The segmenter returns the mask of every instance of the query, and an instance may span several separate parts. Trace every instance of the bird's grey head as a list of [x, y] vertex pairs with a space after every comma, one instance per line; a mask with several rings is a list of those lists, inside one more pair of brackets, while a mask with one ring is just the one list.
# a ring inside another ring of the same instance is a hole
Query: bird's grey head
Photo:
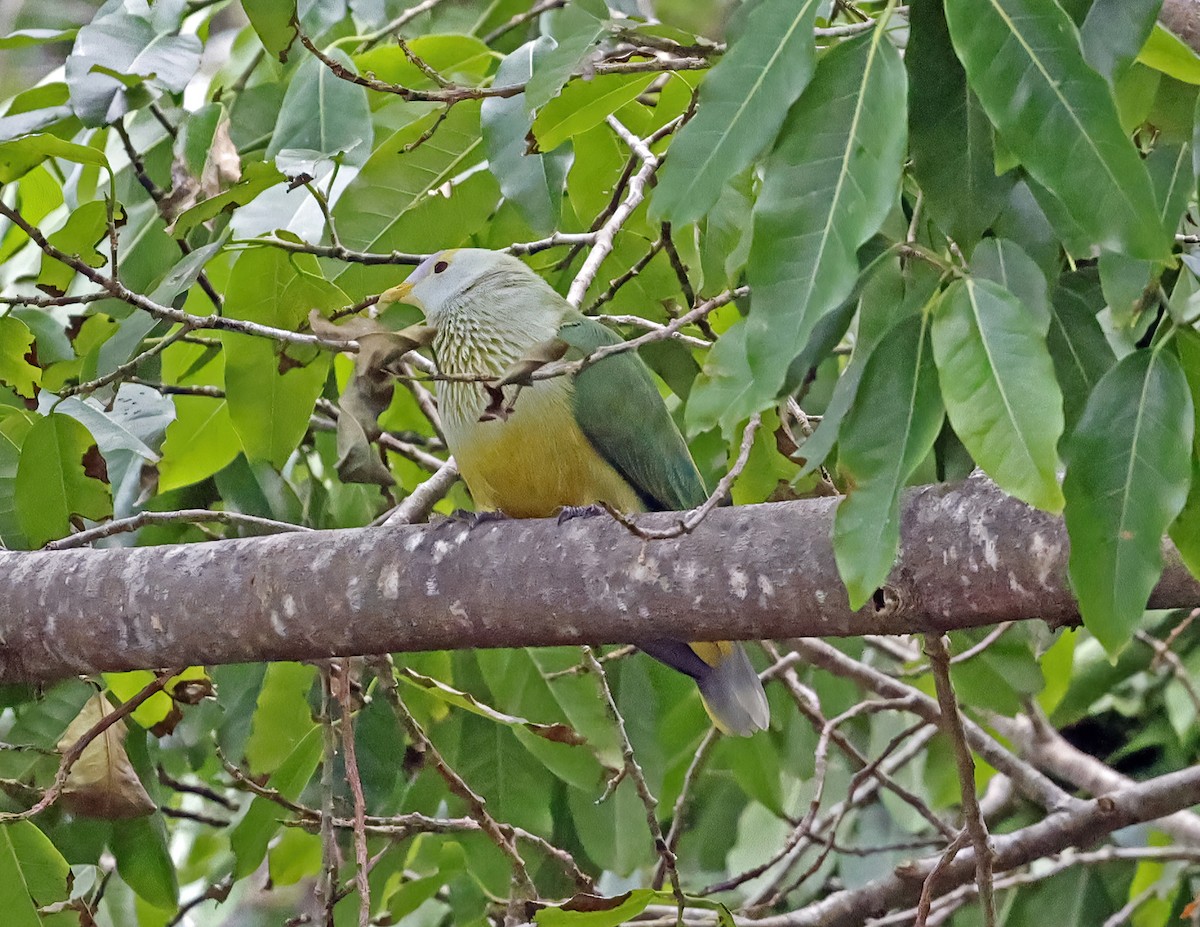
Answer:
[[429, 256], [414, 270], [404, 282], [381, 295], [380, 305], [396, 302], [403, 302], [421, 308], [430, 324], [438, 326], [456, 316], [469, 318], [481, 315], [492, 315], [502, 306], [511, 303], [522, 304], [528, 300], [510, 300], [511, 296], [552, 290], [538, 275], [516, 258], [506, 253], [483, 249], [466, 248], [444, 250]]

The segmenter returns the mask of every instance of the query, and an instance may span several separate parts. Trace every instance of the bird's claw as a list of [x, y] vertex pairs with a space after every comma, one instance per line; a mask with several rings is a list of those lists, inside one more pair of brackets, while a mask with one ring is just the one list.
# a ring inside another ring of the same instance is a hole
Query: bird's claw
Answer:
[[581, 506], [563, 506], [560, 510], [557, 516], [557, 524], [561, 525], [570, 520], [583, 517], [584, 518], [606, 514], [607, 509], [600, 503], [592, 503], [592, 504]]
[[466, 524], [469, 530], [487, 522], [507, 520], [508, 516], [500, 510], [473, 511], [462, 509], [456, 509], [453, 513], [438, 522], [444, 524]]

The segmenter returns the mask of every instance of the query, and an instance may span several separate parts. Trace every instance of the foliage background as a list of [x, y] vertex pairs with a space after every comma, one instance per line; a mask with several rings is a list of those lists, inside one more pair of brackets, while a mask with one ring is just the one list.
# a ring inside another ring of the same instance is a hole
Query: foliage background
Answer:
[[[962, 479], [976, 464], [1013, 496], [1066, 517], [1085, 631], [1018, 625], [952, 635], [952, 681], [963, 711], [1006, 739], [1014, 769], [1045, 767], [1071, 791], [1093, 792], [1086, 774], [1105, 765], [1141, 780], [1191, 765], [1197, 740], [1195, 612], [1143, 612], [1167, 530], [1194, 571], [1200, 561], [1200, 495], [1194, 434], [1200, 380], [1193, 141], [1200, 60], [1155, 22], [1158, 3], [1014, 0], [837, 6], [806, 0], [723, 3], [548, 2], [305, 3], [112, 0], [95, 9], [17, 4], [3, 48], [8, 105], [0, 121], [0, 538], [10, 550], [60, 543], [93, 522], [116, 525], [98, 544], [184, 544], [267, 529], [360, 527], [382, 517], [444, 464], [424, 361], [410, 359], [372, 443], [396, 484], [383, 488], [340, 479], [336, 419], [354, 361], [314, 345], [307, 314], [362, 312], [427, 252], [462, 245], [514, 249], [579, 305], [635, 337], [711, 486], [733, 466], [736, 504], [846, 491], [833, 541], [852, 603], [867, 602], [895, 561], [899, 491], [907, 484]], [[993, 832], [1015, 831], [1046, 813], [989, 762], [961, 781], [953, 741], [907, 703], [873, 698], [845, 667], [862, 664], [929, 695], [936, 684], [918, 640], [866, 638], [838, 644], [850, 663], [812, 668], [770, 645], [772, 729], [747, 741], [714, 738], [690, 682], [640, 658], [607, 660], [603, 675], [572, 650], [404, 654], [401, 667], [338, 672], [285, 663], [194, 669], [152, 696], [78, 764], [63, 799], [29, 819], [66, 747], [96, 718], [95, 685], [126, 701], [155, 678], [147, 671], [2, 690], [0, 772], [9, 819], [0, 832], [0, 888], [9, 924], [336, 923], [464, 924], [525, 916], [529, 894], [554, 903], [585, 887], [607, 895], [663, 884], [663, 860], [647, 830], [646, 787], [677, 853], [681, 886], [744, 913], [803, 919], [805, 907], [838, 889], [859, 890], [905, 859], [939, 854], [958, 830], [964, 792], [979, 791]], [[999, 877], [998, 922], [1053, 916], [1067, 923], [1173, 924], [1195, 892], [1196, 842], [1184, 831], [1138, 826], [1085, 853], [1065, 854]], [[640, 893], [614, 914], [539, 913], [539, 923], [612, 923], [672, 897]], [[970, 891], [938, 900], [935, 921], [974, 925], [986, 917]], [[352, 841], [356, 797], [376, 831]], [[391, 329], [419, 321], [405, 306], [380, 314]], [[355, 881], [357, 851], [369, 858], [369, 892]], [[471, 506], [456, 484], [436, 510]], [[114, 795], [154, 814], [121, 818]], [[606, 711], [603, 686], [610, 684], [621, 725]], [[513, 877], [519, 851], [533, 888]], [[681, 339], [663, 328], [686, 312]], [[870, 760], [887, 774], [855, 775]]]

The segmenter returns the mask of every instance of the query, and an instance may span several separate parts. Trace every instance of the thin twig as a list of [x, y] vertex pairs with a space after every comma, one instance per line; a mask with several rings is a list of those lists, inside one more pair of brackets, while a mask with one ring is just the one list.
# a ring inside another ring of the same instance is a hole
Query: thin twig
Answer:
[[678, 904], [680, 919], [687, 902], [680, 884], [675, 855], [664, 836], [657, 818], [658, 801], [649, 788], [628, 736], [623, 717], [616, 704], [603, 667], [596, 658], [592, 648], [584, 645], [581, 649], [584, 662], [596, 677], [611, 716], [614, 720], [622, 749], [623, 771], [611, 779], [606, 792], [611, 792], [622, 777], [630, 778], [644, 807], [647, 824], [661, 865], [665, 871]]
[[456, 463], [451, 457], [432, 475], [413, 490], [400, 504], [373, 521], [371, 525], [395, 526], [419, 523], [427, 519], [434, 507], [450, 490], [459, 477]]
[[509, 32], [534, 19], [548, 11], [565, 6], [567, 0], [539, 0], [528, 10], [514, 16], [482, 37], [483, 43], [488, 45]]
[[761, 424], [761, 414], [755, 413], [744, 428], [738, 455], [733, 465], [723, 476], [713, 491], [700, 506], [684, 514], [675, 525], [665, 529], [649, 529], [641, 527], [629, 516], [606, 504], [605, 508], [614, 519], [642, 540], [673, 539], [692, 532], [728, 495], [732, 486], [747, 465], [757, 431]]
[[167, 512], [146, 511], [121, 519], [117, 519], [43, 545], [45, 550], [63, 550], [81, 547], [103, 538], [157, 524], [202, 523], [215, 523], [256, 528], [275, 533], [295, 531], [311, 531], [309, 527], [241, 513], [200, 509], [189, 509]]
[[[567, 295], [568, 303], [579, 308], [603, 261], [613, 249], [616, 233], [645, 198], [649, 184], [659, 167], [659, 160], [650, 150], [648, 145], [631, 133], [612, 115], [605, 120], [622, 138], [643, 164], [630, 178], [627, 194], [598, 232], [587, 258], [572, 282]], [[670, 123], [676, 125], [682, 122], [682, 116]]]
[[510, 900], [510, 915], [522, 919], [523, 901], [536, 898], [537, 893], [524, 861], [516, 847], [513, 835], [490, 814], [483, 799], [449, 765], [412, 714], [400, 696], [396, 685], [392, 661], [390, 655], [381, 655], [370, 660], [379, 681], [379, 687], [411, 741], [412, 748], [420, 752], [432, 764], [451, 792], [465, 802], [469, 816], [479, 824], [481, 829], [509, 860], [512, 867], [514, 891]]
[[[950, 674], [950, 656], [946, 638], [939, 634], [926, 634], [924, 651], [929, 658], [942, 717], [942, 727], [954, 746], [966, 831], [975, 850], [976, 876], [985, 927], [994, 927], [996, 921], [993, 882], [993, 850], [985, 821], [979, 807], [975, 784], [975, 765], [967, 740], [959, 707]], [[943, 859], [948, 864], [953, 855], [949, 850]], [[932, 881], [936, 878], [932, 872], [928, 881]]]
[[370, 890], [368, 880], [368, 861], [367, 838], [365, 826], [366, 804], [357, 759], [354, 731], [353, 706], [354, 697], [350, 677], [352, 671], [351, 662], [346, 662], [342, 668], [342, 673], [338, 681], [337, 698], [340, 710], [341, 734], [346, 774], [353, 800], [353, 832], [356, 866], [355, 879], [359, 896], [359, 916], [358, 927], [369, 927], [371, 918]]

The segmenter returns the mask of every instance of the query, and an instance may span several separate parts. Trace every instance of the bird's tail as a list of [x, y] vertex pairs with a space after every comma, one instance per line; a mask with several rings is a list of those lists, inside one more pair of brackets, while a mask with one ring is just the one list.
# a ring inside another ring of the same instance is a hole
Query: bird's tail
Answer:
[[696, 680], [705, 708], [716, 726], [723, 732], [748, 736], [767, 727], [769, 722], [769, 707], [760, 681], [741, 645], [733, 642], [706, 642], [689, 644], [675, 641], [657, 641], [639, 645], [647, 654]]

